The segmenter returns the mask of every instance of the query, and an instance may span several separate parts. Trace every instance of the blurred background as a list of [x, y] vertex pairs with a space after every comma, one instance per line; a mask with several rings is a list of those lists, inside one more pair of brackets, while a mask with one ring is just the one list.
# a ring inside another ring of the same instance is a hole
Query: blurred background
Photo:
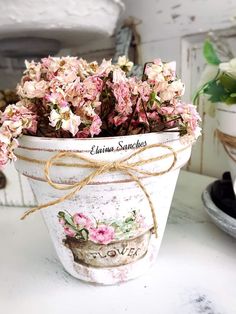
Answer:
[[[146, 62], [158, 58], [168, 61], [177, 60], [177, 73], [182, 79], [186, 86], [185, 100], [190, 102], [194, 93], [199, 85], [200, 78], [205, 67], [205, 62], [202, 51], [203, 43], [208, 36], [215, 38], [221, 37], [230, 50], [236, 53], [236, 0], [217, 1], [213, 0], [88, 0], [53, 0], [49, 1], [17, 0], [0, 1], [1, 16], [0, 25], [0, 104], [3, 108], [6, 103], [14, 102], [14, 89], [22, 74], [25, 59], [37, 59], [50, 55], [72, 55], [99, 61], [105, 58], [116, 58], [120, 55], [127, 54], [136, 65], [135, 70], [139, 74], [142, 65]], [[228, 169], [228, 164], [222, 147], [215, 137], [216, 119], [206, 114], [205, 100], [201, 99], [198, 104], [202, 119], [203, 135], [193, 149], [193, 153], [186, 170], [215, 177], [220, 177], [222, 173]], [[0, 189], [0, 204], [29, 206], [35, 203], [34, 198], [26, 180], [15, 171], [13, 165], [9, 165], [4, 172], [7, 179], [7, 184], [5, 188]]]

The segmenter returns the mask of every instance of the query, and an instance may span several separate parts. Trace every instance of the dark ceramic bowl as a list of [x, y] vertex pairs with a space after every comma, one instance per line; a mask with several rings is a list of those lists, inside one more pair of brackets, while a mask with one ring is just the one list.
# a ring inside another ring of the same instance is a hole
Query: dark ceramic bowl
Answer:
[[232, 217], [225, 213], [215, 205], [211, 198], [211, 194], [210, 193], [212, 188], [212, 184], [211, 184], [207, 186], [207, 188], [203, 191], [202, 196], [202, 200], [206, 211], [215, 224], [221, 229], [228, 234], [235, 238], [236, 238], [236, 219]]

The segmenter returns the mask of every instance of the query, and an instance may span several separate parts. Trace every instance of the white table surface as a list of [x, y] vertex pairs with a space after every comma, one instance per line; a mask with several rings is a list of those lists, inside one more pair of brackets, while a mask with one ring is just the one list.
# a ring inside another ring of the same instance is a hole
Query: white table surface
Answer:
[[197, 313], [212, 314], [236, 314], [236, 241], [224, 233], [211, 223], [203, 208], [200, 197], [202, 190], [214, 179], [182, 171], [178, 182], [166, 231], [156, 265], [144, 276], [135, 280], [115, 286], [99, 286], [85, 283], [75, 279], [65, 272], [57, 258], [40, 214], [35, 214], [22, 223], [19, 218], [24, 209], [20, 208], [0, 208], [0, 314], [120, 314], [124, 313], [135, 314], [193, 314]]

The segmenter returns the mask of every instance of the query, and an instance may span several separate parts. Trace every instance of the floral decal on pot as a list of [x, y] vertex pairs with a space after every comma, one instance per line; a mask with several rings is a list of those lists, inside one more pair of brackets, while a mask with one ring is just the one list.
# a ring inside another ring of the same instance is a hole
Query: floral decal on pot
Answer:
[[146, 225], [143, 216], [134, 210], [124, 220], [120, 221], [114, 221], [108, 220], [100, 221], [96, 221], [95, 218], [87, 216], [82, 213], [76, 213], [73, 215], [67, 212], [60, 211], [58, 214], [59, 222], [63, 227], [65, 235], [70, 238], [76, 239], [81, 242], [86, 241], [90, 241], [94, 243], [106, 245], [112, 242], [131, 238], [136, 236], [146, 229]]

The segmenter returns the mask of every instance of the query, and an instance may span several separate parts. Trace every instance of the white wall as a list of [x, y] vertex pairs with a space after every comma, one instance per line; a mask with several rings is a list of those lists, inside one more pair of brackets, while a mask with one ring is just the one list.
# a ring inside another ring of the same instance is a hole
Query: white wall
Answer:
[[[137, 24], [137, 30], [141, 36], [141, 43], [140, 47], [142, 62], [159, 57], [165, 60], [177, 60], [180, 69], [181, 56], [181, 38], [188, 35], [192, 34], [208, 32], [209, 30], [222, 29], [236, 26], [236, 0], [144, 0], [122, 0], [125, 4], [126, 8], [121, 20], [126, 20], [132, 16]], [[113, 43], [113, 39], [103, 39], [105, 40], [94, 41], [84, 45], [76, 50], [82, 53], [93, 50], [100, 50], [112, 47]]]

